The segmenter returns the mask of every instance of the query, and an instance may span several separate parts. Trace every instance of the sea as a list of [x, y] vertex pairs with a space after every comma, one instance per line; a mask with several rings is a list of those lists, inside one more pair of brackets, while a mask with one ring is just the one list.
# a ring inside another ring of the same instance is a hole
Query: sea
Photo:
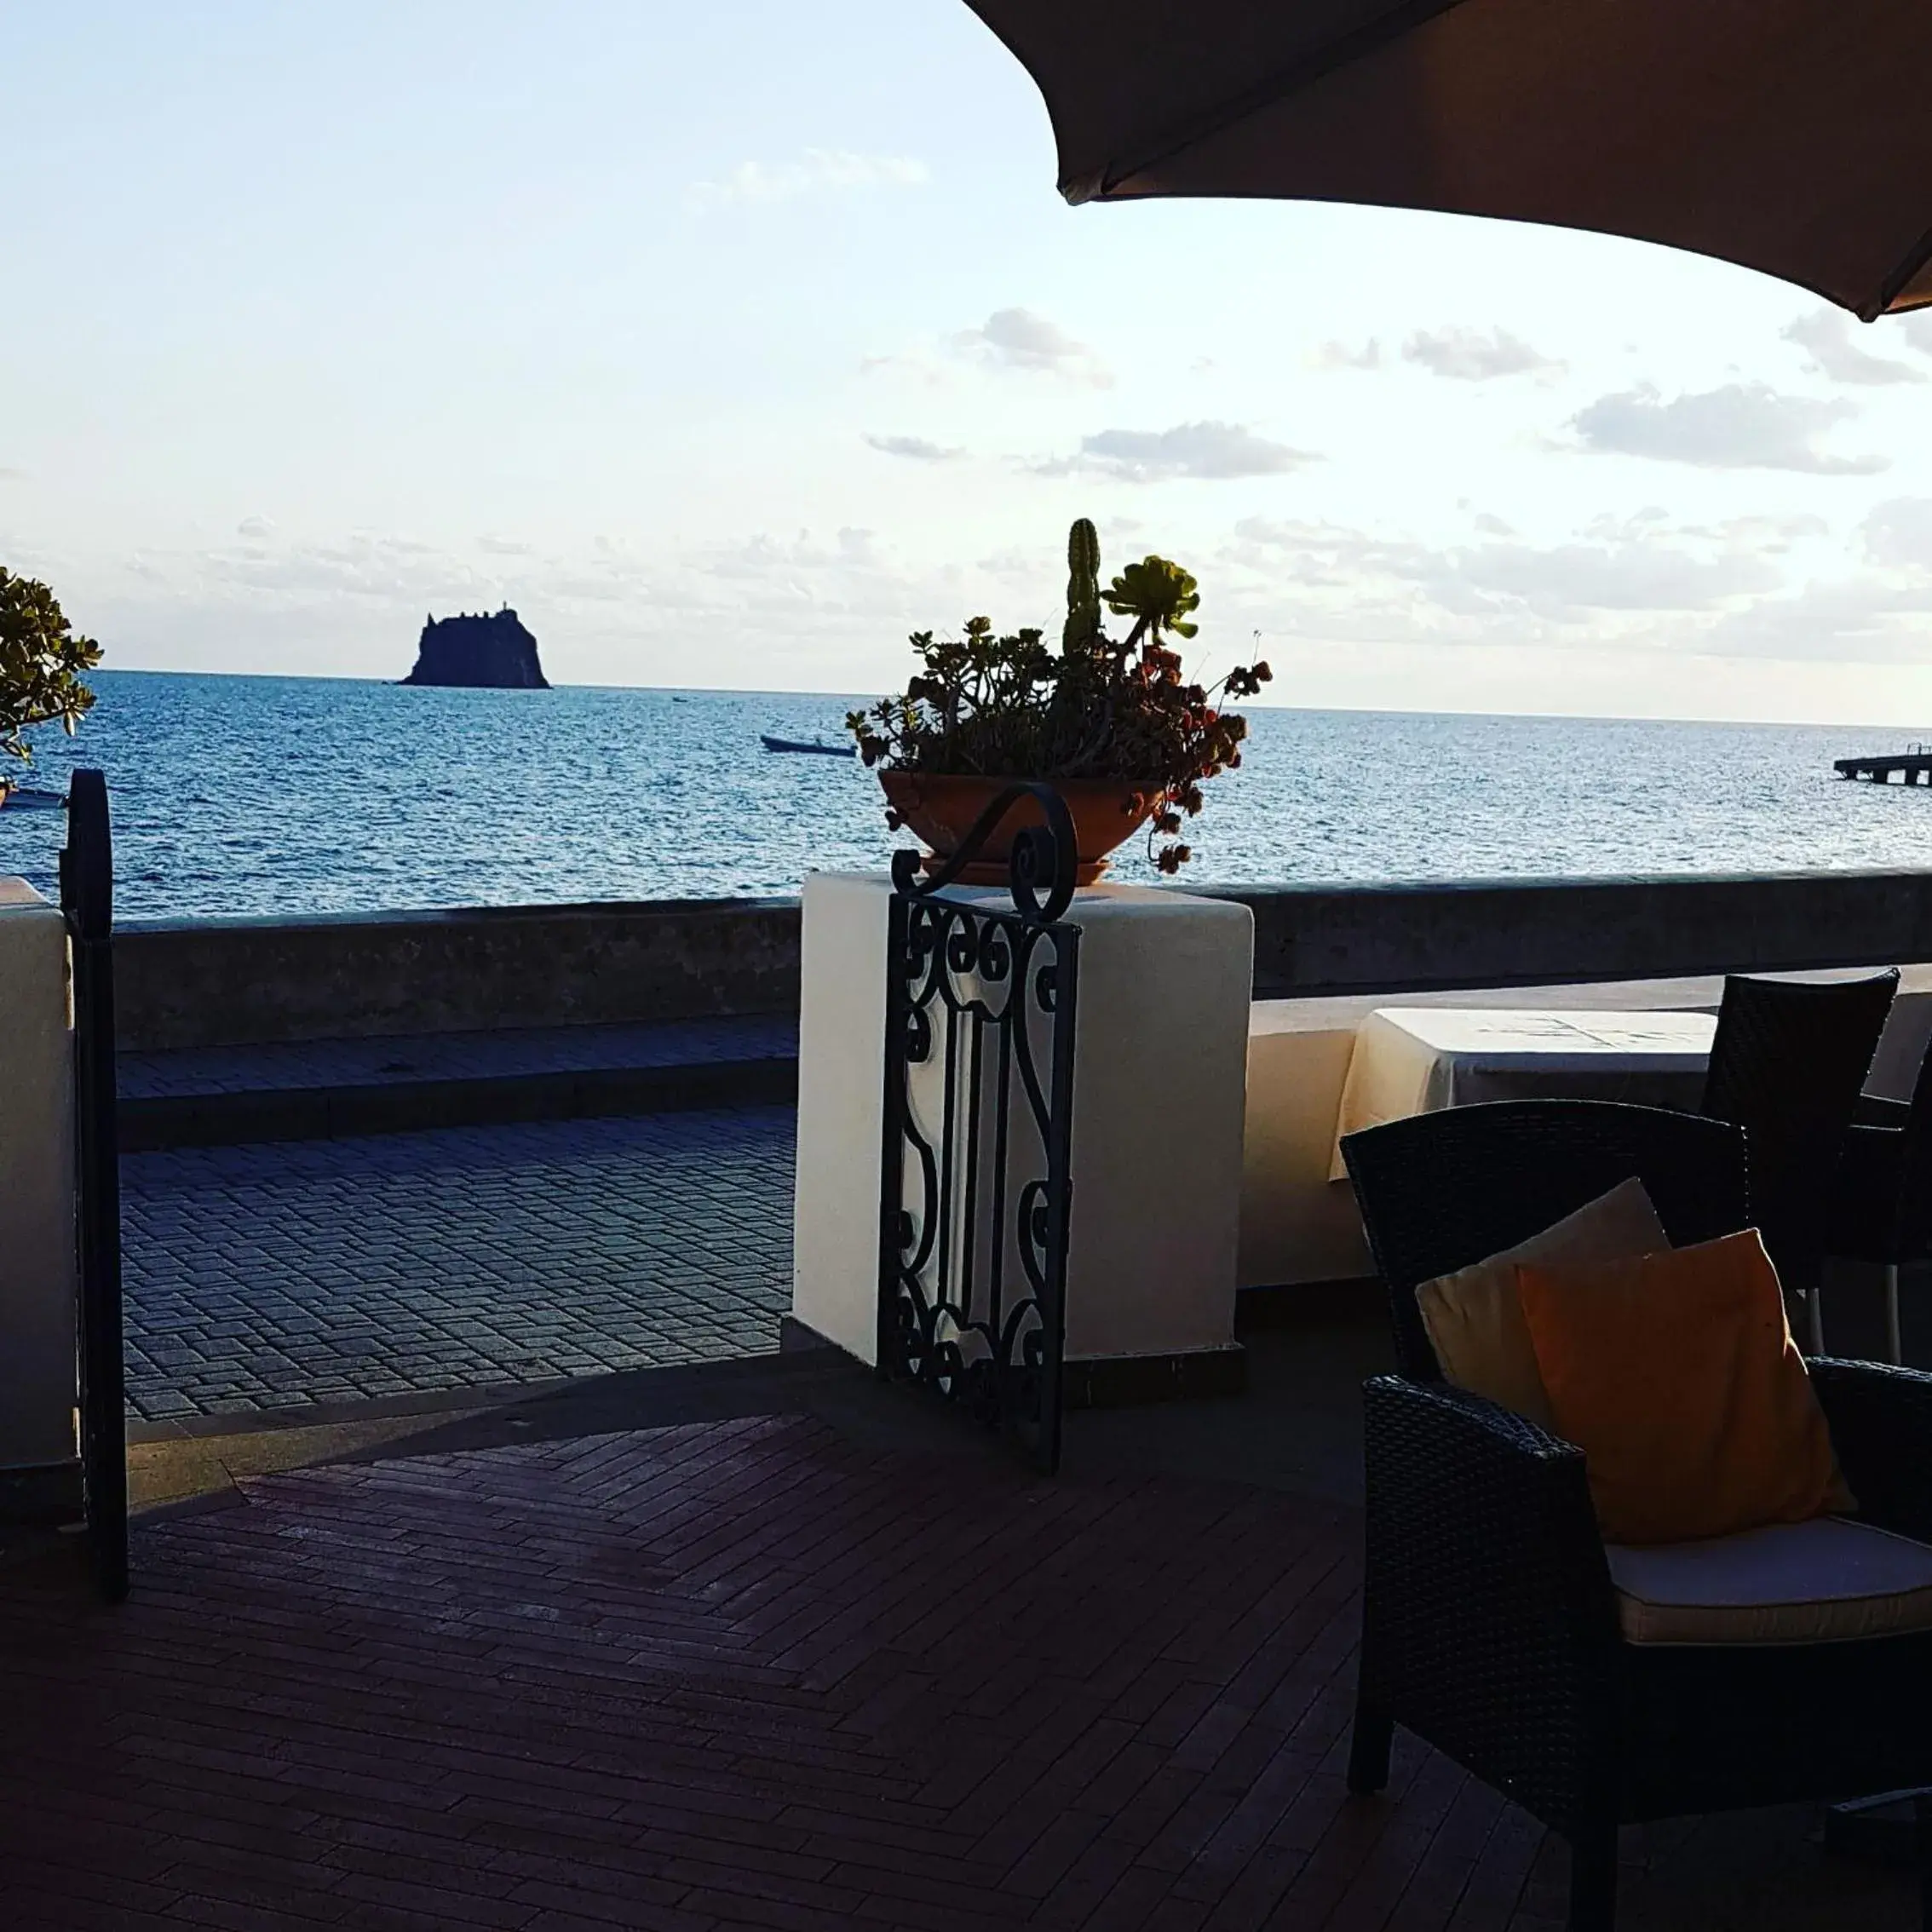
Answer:
[[[76, 763], [107, 773], [117, 844], [117, 915], [123, 919], [313, 914], [441, 906], [794, 894], [811, 870], [883, 866], [893, 845], [876, 779], [854, 760], [765, 751], [760, 734], [836, 743], [857, 696], [578, 687], [532, 693], [425, 689], [372, 681], [105, 671], [96, 674], [98, 703], [74, 739], [43, 728], [22, 783], [58, 791]], [[1832, 757], [1906, 746], [1911, 730], [1250, 708], [1251, 735], [1243, 768], [1210, 784], [1182, 883], [1371, 881], [1780, 871], [1838, 868], [1932, 869], [1932, 792], [1835, 779]], [[51, 894], [63, 816], [15, 806], [0, 811], [0, 872], [22, 874]], [[1137, 841], [1116, 859], [1114, 877], [1156, 877]]]

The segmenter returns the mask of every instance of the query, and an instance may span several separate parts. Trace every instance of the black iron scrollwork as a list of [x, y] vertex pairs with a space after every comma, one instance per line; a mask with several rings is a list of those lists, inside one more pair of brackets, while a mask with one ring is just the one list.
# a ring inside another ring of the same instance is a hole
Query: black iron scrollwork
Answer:
[[1021, 828], [1014, 837], [1009, 860], [1009, 884], [1016, 913], [1029, 923], [1046, 924], [1060, 919], [1071, 902], [1075, 887], [1078, 854], [1072, 819], [1063, 798], [1049, 785], [1016, 781], [989, 802], [953, 852], [932, 875], [921, 878], [923, 861], [917, 850], [904, 848], [893, 854], [892, 876], [896, 891], [913, 898], [929, 898], [955, 882], [985, 848], [997, 828], [1022, 798], [1037, 802], [1046, 823]]
[[[1065, 804], [1046, 787], [1015, 785], [993, 801], [945, 867], [922, 882], [916, 853], [895, 855], [888, 936], [878, 1324], [879, 1372], [929, 1389], [1017, 1439], [1038, 1469], [1058, 1467], [1079, 929], [1060, 919], [1073, 893], [1074, 847]], [[1045, 823], [1019, 833], [1011, 860], [1012, 909], [941, 895], [1020, 798], [1038, 797]]]

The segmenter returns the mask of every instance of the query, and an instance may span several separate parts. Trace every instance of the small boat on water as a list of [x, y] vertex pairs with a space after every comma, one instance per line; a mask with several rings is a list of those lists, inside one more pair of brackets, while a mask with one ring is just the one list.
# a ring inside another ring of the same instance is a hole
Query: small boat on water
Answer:
[[777, 753], [816, 754], [848, 758], [853, 756], [854, 745], [830, 744], [820, 741], [796, 741], [762, 733], [761, 741], [767, 751]]
[[66, 802], [65, 794], [56, 791], [19, 785], [0, 779], [0, 806], [15, 810], [64, 808]]

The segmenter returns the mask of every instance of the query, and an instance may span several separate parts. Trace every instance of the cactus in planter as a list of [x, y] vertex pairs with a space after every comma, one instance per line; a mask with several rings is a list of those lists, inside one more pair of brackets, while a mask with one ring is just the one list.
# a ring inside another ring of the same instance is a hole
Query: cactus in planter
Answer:
[[1099, 580], [1100, 553], [1096, 526], [1084, 517], [1072, 524], [1068, 541], [1069, 579], [1067, 595], [1067, 614], [1063, 630], [1063, 651], [1069, 654], [1091, 646], [1101, 632], [1101, 618]]
[[[1154, 555], [1127, 566], [1103, 591], [1095, 526], [1082, 519], [1069, 532], [1067, 608], [1061, 653], [1052, 653], [1038, 629], [1001, 635], [984, 616], [969, 619], [960, 637], [943, 641], [929, 630], [910, 639], [921, 666], [904, 692], [847, 716], [863, 762], [888, 779], [906, 773], [981, 782], [987, 796], [1016, 777], [1063, 787], [1118, 788], [1122, 831], [1147, 825], [1150, 860], [1161, 873], [1173, 875], [1193, 854], [1179, 837], [1185, 819], [1202, 810], [1205, 782], [1240, 766], [1247, 721], [1224, 708], [1226, 700], [1254, 696], [1272, 677], [1266, 663], [1235, 666], [1211, 686], [1188, 679], [1170, 640], [1193, 639], [1200, 598], [1195, 578], [1178, 565]], [[1117, 641], [1103, 630], [1103, 610], [1132, 619], [1131, 632]], [[902, 823], [888, 806], [888, 824]]]

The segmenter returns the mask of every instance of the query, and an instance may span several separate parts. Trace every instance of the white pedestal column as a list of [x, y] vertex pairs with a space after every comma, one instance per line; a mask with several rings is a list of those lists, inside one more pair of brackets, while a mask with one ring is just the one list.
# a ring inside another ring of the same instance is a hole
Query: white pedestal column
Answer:
[[[1066, 917], [1081, 929], [1072, 1119], [1072, 1202], [1066, 1302], [1067, 1360], [1129, 1370], [1178, 1360], [1182, 1376], [1196, 1357], [1239, 1361], [1233, 1338], [1252, 946], [1252, 916], [1243, 906], [1134, 886], [1100, 886], [1078, 894]], [[876, 1359], [888, 882], [881, 875], [821, 874], [807, 880], [804, 894], [793, 1312], [799, 1321], [869, 1364]], [[1011, 901], [990, 891], [980, 896], [996, 907]], [[1140, 1377], [1151, 1393], [1159, 1376]]]
[[0, 877], [0, 1469], [23, 1470], [71, 1463], [76, 1454], [78, 1265], [76, 1248], [72, 1023], [66, 924], [60, 912], [21, 879]]

